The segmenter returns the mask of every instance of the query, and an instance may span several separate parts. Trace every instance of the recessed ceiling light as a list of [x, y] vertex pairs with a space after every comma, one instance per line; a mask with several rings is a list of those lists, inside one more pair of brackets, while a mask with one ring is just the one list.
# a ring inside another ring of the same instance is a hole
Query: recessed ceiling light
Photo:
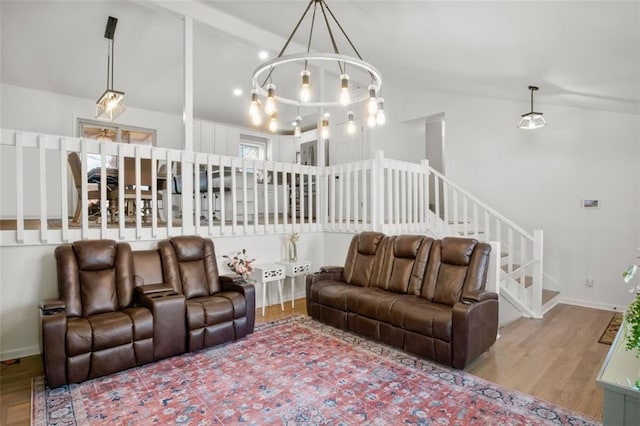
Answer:
[[268, 58], [269, 57], [269, 53], [268, 52], [263, 50], [264, 51], [260, 51], [258, 55], [261, 60], [264, 60]]
[[236, 89], [233, 89], [233, 94], [236, 96], [241, 96], [243, 92], [242, 89], [238, 88], [234, 88]]

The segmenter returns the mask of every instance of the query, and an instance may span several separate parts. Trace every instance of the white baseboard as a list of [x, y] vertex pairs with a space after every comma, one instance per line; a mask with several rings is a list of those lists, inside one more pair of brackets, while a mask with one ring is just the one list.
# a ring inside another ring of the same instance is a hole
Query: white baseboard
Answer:
[[40, 355], [40, 349], [38, 345], [37, 345], [27, 347], [14, 349], [9, 350], [0, 352], [0, 361], [2, 361], [14, 359], [21, 358], [34, 355]]
[[585, 307], [603, 310], [624, 312], [626, 306], [608, 304], [570, 298], [559, 296], [558, 303], [562, 303], [572, 305]]

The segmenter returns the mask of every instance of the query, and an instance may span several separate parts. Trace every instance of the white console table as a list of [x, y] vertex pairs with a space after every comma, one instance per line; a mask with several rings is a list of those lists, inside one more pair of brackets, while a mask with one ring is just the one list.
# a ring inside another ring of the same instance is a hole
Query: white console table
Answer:
[[255, 279], [262, 284], [262, 316], [265, 316], [266, 294], [267, 283], [274, 282], [278, 282], [278, 288], [279, 300], [282, 311], [284, 308], [282, 290], [282, 283], [285, 276], [285, 266], [278, 264], [259, 264], [254, 266]]
[[603, 424], [608, 425], [640, 425], [640, 392], [632, 387], [628, 380], [632, 383], [640, 378], [640, 359], [636, 358], [635, 353], [626, 350], [624, 338], [624, 321], [609, 351], [596, 380], [597, 384], [603, 389], [604, 401]]
[[283, 262], [277, 262], [285, 267], [285, 275], [290, 278], [291, 288], [291, 300], [292, 308], [294, 307], [295, 293], [295, 281], [296, 277], [305, 275], [309, 273], [311, 269], [311, 263], [308, 261], [281, 261]]

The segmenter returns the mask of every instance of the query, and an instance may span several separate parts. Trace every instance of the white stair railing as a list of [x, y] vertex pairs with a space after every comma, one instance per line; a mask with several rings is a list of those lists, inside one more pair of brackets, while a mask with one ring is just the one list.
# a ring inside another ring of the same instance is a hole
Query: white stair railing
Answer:
[[530, 233], [454, 183], [433, 168], [429, 168], [430, 186], [436, 189], [430, 199], [430, 210], [435, 218], [440, 220], [440, 226], [433, 228], [439, 231], [439, 236], [449, 235], [466, 236], [486, 242], [499, 242], [502, 248], [501, 259], [502, 272], [500, 278], [500, 288], [517, 301], [517, 305], [524, 315], [540, 319], [542, 312], [543, 246], [543, 230], [538, 230]]
[[[0, 231], [0, 245], [55, 244], [81, 239], [106, 238], [121, 240], [146, 240], [193, 234], [207, 236], [272, 234], [277, 233], [330, 231], [351, 233], [374, 230], [390, 233], [427, 233], [437, 237], [462, 236], [499, 244], [506, 255], [501, 258], [500, 289], [517, 301], [525, 315], [536, 317], [541, 315], [542, 272], [542, 230], [529, 233], [461, 188], [423, 161], [419, 164], [384, 158], [383, 151], [376, 151], [373, 159], [326, 167], [317, 167], [191, 152], [146, 146], [47, 135], [3, 129], [0, 135], [0, 155], [16, 166], [13, 172], [3, 169], [1, 187], [4, 204], [0, 219], [15, 218], [15, 231]], [[70, 222], [68, 200], [70, 176], [67, 167], [69, 153], [77, 153], [81, 161], [80, 188], [81, 220], [77, 224]], [[87, 181], [89, 156], [100, 159], [100, 165], [91, 172], [99, 189], [99, 210], [94, 218], [89, 217], [89, 185]], [[151, 211], [143, 211], [142, 162], [150, 164]], [[110, 222], [108, 190], [117, 193], [117, 222]], [[135, 163], [135, 185], [125, 188], [125, 162]], [[175, 192], [180, 192], [182, 208], [174, 218], [173, 205]], [[158, 219], [159, 200], [164, 203], [165, 218]], [[58, 194], [59, 204], [53, 203], [49, 193]], [[118, 187], [107, 179], [115, 173]], [[106, 167], [115, 160], [117, 171]], [[49, 227], [49, 219], [60, 222]], [[161, 167], [165, 170], [165, 177], [158, 174]]]

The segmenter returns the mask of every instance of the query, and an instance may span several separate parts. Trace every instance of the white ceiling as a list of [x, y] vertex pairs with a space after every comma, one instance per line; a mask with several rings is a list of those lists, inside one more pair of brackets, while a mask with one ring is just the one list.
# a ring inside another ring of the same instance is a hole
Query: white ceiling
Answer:
[[[386, 83], [423, 90], [467, 94], [528, 102], [527, 85], [539, 85], [536, 102], [640, 114], [640, 1], [505, 2], [362, 1], [326, 0], [364, 58], [382, 71]], [[7, 83], [96, 100], [105, 88], [107, 43], [103, 36], [107, 17], [111, 14], [119, 19], [115, 37], [115, 89], [125, 91], [129, 106], [180, 114], [182, 109], [182, 21], [173, 13], [144, 1], [0, 1], [1, 25], [1, 81]], [[307, 0], [273, 1], [235, 1], [200, 1], [194, 6], [204, 7], [220, 20], [212, 27], [196, 21], [194, 32], [194, 113], [196, 117], [242, 125], [246, 125], [251, 72], [261, 62], [256, 55], [260, 49], [277, 52], [306, 7]], [[244, 88], [245, 95], [237, 99], [231, 92], [234, 87]], [[297, 42], [304, 44], [308, 29], [302, 27]], [[184, 7], [184, 1], [168, 3]], [[315, 46], [326, 51], [329, 45]]]

